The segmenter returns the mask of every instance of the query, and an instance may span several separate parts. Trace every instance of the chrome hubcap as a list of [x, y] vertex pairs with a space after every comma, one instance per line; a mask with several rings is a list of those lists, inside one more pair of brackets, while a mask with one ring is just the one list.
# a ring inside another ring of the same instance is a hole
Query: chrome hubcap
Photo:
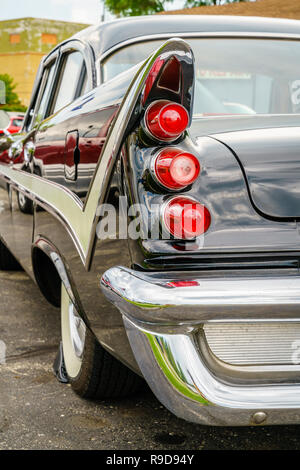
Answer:
[[73, 304], [71, 302], [69, 305], [69, 319], [70, 331], [71, 341], [75, 355], [79, 358], [81, 358], [83, 354], [85, 342], [86, 327], [83, 321], [79, 316]]

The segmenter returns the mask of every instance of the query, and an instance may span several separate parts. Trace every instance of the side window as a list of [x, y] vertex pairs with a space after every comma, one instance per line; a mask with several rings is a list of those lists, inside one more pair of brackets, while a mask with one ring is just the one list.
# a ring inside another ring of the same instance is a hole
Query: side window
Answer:
[[49, 96], [50, 88], [52, 84], [55, 67], [55, 62], [52, 62], [44, 71], [42, 80], [42, 84], [40, 92], [37, 103], [37, 107], [34, 114], [35, 114], [34, 118], [35, 122], [37, 121], [41, 122], [46, 116], [47, 107], [49, 100]]
[[76, 97], [80, 96], [83, 89], [84, 81], [86, 74], [86, 68], [83, 56], [80, 52], [76, 51], [74, 52], [68, 53], [64, 59], [59, 82], [56, 95], [54, 106], [52, 112], [54, 113], [68, 104], [73, 101]]
[[86, 68], [84, 66], [83, 75], [82, 86], [80, 92], [81, 93], [78, 93], [77, 97], [81, 96], [85, 94], [90, 90], [89, 87], [88, 77], [86, 72]]
[[37, 122], [41, 122], [46, 116], [47, 107], [49, 102], [49, 95], [50, 89], [53, 79], [55, 68], [55, 59], [51, 63], [44, 68], [41, 79], [38, 92], [36, 93], [36, 97], [32, 105], [26, 118], [25, 128], [28, 132]]
[[32, 105], [26, 118], [25, 129], [28, 131], [33, 128], [33, 127], [37, 121], [42, 121], [45, 117], [46, 112], [49, 101], [49, 93], [53, 78], [55, 67], [55, 59], [51, 63], [44, 68], [38, 91], [37, 91], [35, 100]]

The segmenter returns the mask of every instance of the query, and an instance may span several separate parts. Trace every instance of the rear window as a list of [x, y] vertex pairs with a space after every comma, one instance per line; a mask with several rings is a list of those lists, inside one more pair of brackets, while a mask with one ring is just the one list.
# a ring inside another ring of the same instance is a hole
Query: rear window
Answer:
[[[196, 77], [194, 112], [195, 116], [234, 115], [269, 114], [300, 114], [300, 42], [296, 40], [227, 38], [216, 38], [203, 39], [195, 38], [186, 40], [191, 46], [195, 55]], [[110, 79], [145, 59], [165, 41], [156, 40], [131, 45], [120, 50], [107, 58], [103, 64], [103, 75], [105, 81]]]
[[23, 123], [23, 119], [21, 118], [19, 119], [13, 119], [12, 124], [12, 125], [17, 127], [21, 127]]

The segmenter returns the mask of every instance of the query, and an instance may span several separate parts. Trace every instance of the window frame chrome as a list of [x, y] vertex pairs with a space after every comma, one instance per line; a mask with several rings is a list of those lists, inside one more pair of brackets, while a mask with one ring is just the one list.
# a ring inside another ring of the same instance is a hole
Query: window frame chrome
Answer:
[[[54, 75], [52, 81], [45, 115], [49, 114], [49, 109], [53, 101], [53, 92], [56, 91], [57, 81], [59, 77], [63, 54], [69, 50], [78, 51], [82, 53], [86, 68], [87, 77], [89, 84], [89, 92], [97, 86], [95, 63], [94, 53], [91, 46], [87, 43], [78, 39], [69, 39], [58, 45], [46, 56], [41, 60], [35, 81], [28, 109], [24, 119], [23, 130], [28, 133], [33, 129], [32, 124], [38, 108], [37, 100], [40, 98], [39, 96], [42, 84], [43, 75], [45, 70], [53, 60], [56, 61]], [[27, 125], [30, 113], [33, 109], [34, 115], [29, 125]]]
[[[50, 100], [48, 104], [48, 109], [46, 114], [51, 115], [53, 111], [53, 106], [56, 98], [60, 80], [64, 72], [65, 57], [70, 53], [74, 52], [78, 52], [82, 55], [85, 66], [87, 78], [89, 85], [88, 91], [90, 91], [95, 87], [94, 60], [92, 51], [89, 45], [79, 40], [71, 39], [59, 47], [59, 54], [57, 62], [57, 67], [55, 73], [54, 80], [52, 85], [51, 96]], [[79, 97], [75, 95], [74, 100]], [[78, 90], [76, 88], [76, 95]]]

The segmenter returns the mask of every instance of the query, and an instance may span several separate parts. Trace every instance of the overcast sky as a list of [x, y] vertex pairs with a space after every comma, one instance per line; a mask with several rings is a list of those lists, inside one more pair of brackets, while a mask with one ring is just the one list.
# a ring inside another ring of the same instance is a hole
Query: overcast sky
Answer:
[[[103, 9], [103, 0], [48, 0], [44, 1], [38, 0], [13, 0], [9, 1], [5, 0], [0, 0], [1, 4], [0, 13], [0, 20], [11, 19], [25, 17], [34, 17], [88, 23], [92, 24], [100, 21], [101, 16]], [[184, 0], [175, 0], [168, 5], [168, 9], [177, 9], [182, 7], [184, 3]], [[106, 20], [114, 18], [107, 12], [106, 13]]]

